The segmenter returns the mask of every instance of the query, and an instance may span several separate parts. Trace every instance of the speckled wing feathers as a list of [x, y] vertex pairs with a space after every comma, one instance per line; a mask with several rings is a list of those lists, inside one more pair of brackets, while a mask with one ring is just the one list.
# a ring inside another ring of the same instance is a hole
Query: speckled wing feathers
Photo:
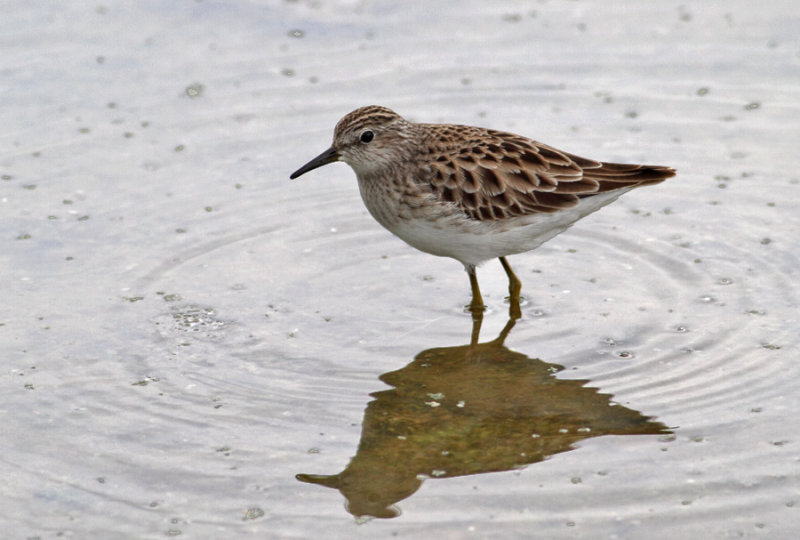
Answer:
[[430, 182], [434, 192], [444, 200], [457, 203], [469, 217], [476, 220], [496, 220], [537, 213], [550, 213], [576, 206], [581, 198], [616, 189], [655, 183], [674, 175], [674, 171], [666, 167], [602, 163], [563, 152], [549, 146], [509, 133], [473, 127], [427, 124], [426, 126], [433, 138], [428, 141], [430, 152], [427, 158], [434, 168]]

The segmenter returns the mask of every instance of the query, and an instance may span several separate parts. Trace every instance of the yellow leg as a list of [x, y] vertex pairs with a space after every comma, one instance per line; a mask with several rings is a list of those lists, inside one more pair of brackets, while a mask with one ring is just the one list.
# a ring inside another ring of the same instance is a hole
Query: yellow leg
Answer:
[[517, 319], [521, 318], [520, 298], [521, 287], [521, 283], [511, 268], [505, 257], [498, 257], [509, 279], [509, 301], [510, 305], [509, 310], [509, 317], [513, 319]]
[[466, 268], [470, 281], [472, 292], [472, 300], [468, 307], [474, 320], [482, 319], [485, 306], [483, 302], [478, 283], [476, 274], [476, 270], [474, 266], [470, 265], [466, 267]]

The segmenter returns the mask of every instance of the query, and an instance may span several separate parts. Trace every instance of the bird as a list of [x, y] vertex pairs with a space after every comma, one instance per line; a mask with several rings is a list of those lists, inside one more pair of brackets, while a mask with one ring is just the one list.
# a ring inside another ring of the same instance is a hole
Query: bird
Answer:
[[339, 161], [348, 164], [356, 173], [360, 194], [367, 209], [377, 222], [410, 245], [429, 254], [452, 258], [462, 263], [469, 277], [472, 299], [467, 307], [475, 320], [485, 309], [477, 278], [476, 268], [485, 261], [498, 258], [509, 279], [510, 310], [513, 317], [519, 318], [521, 283], [505, 257], [535, 249], [587, 215], [614, 201], [622, 194], [636, 187], [656, 184], [677, 174], [673, 167], [611, 163], [580, 157], [517, 134], [486, 128], [452, 124], [418, 123], [407, 120], [389, 108], [372, 105], [359, 108], [347, 114], [335, 125], [332, 146], [291, 174], [290, 180], [325, 165]]

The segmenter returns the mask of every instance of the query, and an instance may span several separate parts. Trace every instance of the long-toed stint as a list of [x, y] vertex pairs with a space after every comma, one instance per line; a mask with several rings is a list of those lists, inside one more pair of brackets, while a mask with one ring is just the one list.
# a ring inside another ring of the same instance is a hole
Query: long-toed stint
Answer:
[[512, 318], [520, 316], [519, 296], [521, 284], [505, 257], [531, 250], [562, 232], [578, 220], [608, 204], [634, 187], [655, 184], [675, 175], [674, 169], [663, 166], [607, 163], [580, 157], [518, 135], [495, 130], [461, 125], [413, 123], [382, 106], [366, 106], [347, 114], [336, 125], [332, 146], [292, 174], [292, 179], [321, 166], [337, 161], [344, 161], [355, 171], [363, 200], [370, 213], [380, 224], [415, 248], [434, 255], [454, 258], [463, 264], [468, 274], [472, 291], [472, 300], [469, 306], [474, 318], [481, 318], [484, 307], [476, 275], [476, 266], [487, 260], [498, 257], [508, 277]]

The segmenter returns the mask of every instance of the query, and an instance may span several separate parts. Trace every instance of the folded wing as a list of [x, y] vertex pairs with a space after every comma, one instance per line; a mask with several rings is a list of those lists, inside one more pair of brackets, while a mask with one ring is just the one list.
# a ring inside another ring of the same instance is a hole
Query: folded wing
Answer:
[[[432, 157], [433, 173], [431, 184], [434, 192], [443, 200], [457, 203], [470, 218], [477, 220], [497, 220], [537, 213], [552, 213], [576, 206], [581, 198], [618, 189], [654, 184], [676, 175], [670, 167], [627, 164], [605, 163], [580, 157], [513, 134], [476, 128], [465, 128], [475, 132], [473, 137], [455, 149], [444, 140]], [[459, 126], [463, 136], [465, 127]]]

